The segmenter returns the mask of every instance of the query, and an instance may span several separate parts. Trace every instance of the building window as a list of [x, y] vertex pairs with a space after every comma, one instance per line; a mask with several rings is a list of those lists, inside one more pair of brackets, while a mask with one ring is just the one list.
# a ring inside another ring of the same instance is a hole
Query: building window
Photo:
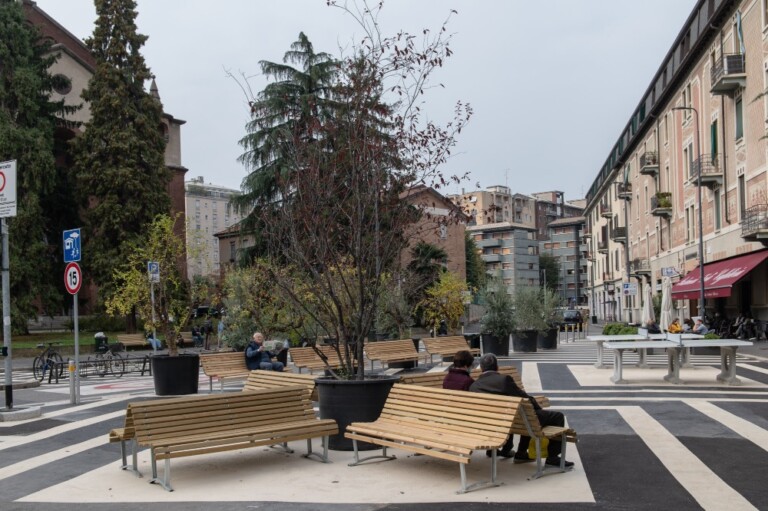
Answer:
[[686, 242], [689, 242], [696, 238], [693, 231], [694, 227], [693, 220], [694, 216], [693, 211], [693, 206], [685, 208], [685, 214], [686, 236]]
[[741, 96], [736, 99], [735, 104], [735, 137], [737, 141], [743, 139], [743, 104]]
[[714, 206], [713, 210], [714, 214], [714, 227], [717, 232], [721, 229], [721, 191], [718, 189], [714, 191]]
[[53, 88], [55, 92], [63, 96], [64, 96], [70, 93], [72, 89], [72, 84], [71, 80], [66, 76], [62, 74], [57, 74], [53, 76]]
[[745, 179], [743, 174], [738, 176], [738, 190], [739, 212], [739, 220], [743, 219], [745, 215], [746, 205], [746, 200]]
[[663, 142], [665, 146], [668, 145], [669, 139], [668, 118], [668, 114], [664, 114], [663, 125]]
[[692, 174], [693, 168], [693, 155], [694, 155], [692, 143], [689, 143], [684, 149], [683, 159], [684, 161], [684, 174], [689, 180], [694, 178]]

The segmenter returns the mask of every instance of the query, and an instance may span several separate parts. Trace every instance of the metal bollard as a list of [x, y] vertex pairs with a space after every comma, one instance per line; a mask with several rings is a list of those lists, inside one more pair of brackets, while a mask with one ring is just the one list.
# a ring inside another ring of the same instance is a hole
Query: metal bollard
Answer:
[[74, 360], [70, 358], [68, 361], [68, 365], [70, 397], [70, 404], [74, 405], [77, 404], [77, 400], [75, 386], [75, 377], [74, 373], [76, 368]]

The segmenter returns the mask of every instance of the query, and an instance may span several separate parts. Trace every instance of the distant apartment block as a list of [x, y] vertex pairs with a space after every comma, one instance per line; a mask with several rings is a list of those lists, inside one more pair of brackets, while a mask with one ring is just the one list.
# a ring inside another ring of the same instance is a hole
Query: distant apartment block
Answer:
[[550, 255], [558, 260], [560, 267], [559, 284], [556, 291], [561, 298], [561, 305], [571, 307], [587, 305], [589, 280], [588, 267], [588, 246], [583, 235], [584, 217], [576, 216], [554, 220], [548, 224], [548, 239], [541, 241], [541, 253]]
[[187, 230], [187, 261], [188, 275], [190, 279], [197, 275], [218, 277], [220, 273], [220, 258], [219, 241], [214, 234], [228, 229], [239, 222], [241, 218], [234, 210], [230, 202], [231, 198], [240, 191], [221, 186], [205, 183], [202, 176], [185, 182], [185, 198], [186, 216], [188, 221]]

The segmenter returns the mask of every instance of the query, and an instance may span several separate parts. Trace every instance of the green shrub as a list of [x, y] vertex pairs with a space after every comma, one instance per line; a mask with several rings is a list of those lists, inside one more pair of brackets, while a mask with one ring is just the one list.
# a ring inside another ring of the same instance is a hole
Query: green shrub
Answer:
[[622, 323], [609, 323], [604, 326], [603, 331], [603, 335], [628, 335], [637, 334], [637, 327], [633, 326], [629, 326]]
[[713, 332], [708, 332], [708, 333], [704, 335], [704, 339], [720, 339], [719, 335], [717, 333]]

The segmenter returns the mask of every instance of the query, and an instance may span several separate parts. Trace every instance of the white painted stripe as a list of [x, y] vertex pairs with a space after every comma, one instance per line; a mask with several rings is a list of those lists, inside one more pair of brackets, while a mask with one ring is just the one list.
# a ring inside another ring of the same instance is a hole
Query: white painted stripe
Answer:
[[[733, 431], [742, 437], [752, 442], [762, 449], [768, 451], [768, 431], [709, 402], [711, 400], [693, 399], [682, 401], [707, 416], [719, 422]], [[733, 402], [729, 400], [722, 401]]]
[[49, 463], [54, 462], [84, 451], [108, 443], [106, 434], [81, 443], [67, 446], [60, 449], [48, 452], [42, 455], [27, 459], [23, 461], [1, 468], [0, 469], [0, 480], [34, 469]]
[[692, 453], [672, 434], [640, 407], [617, 407], [617, 410], [628, 424], [646, 444], [673, 476], [705, 510], [719, 511], [724, 509], [757, 510], [744, 497], [723, 481]]
[[738, 364], [738, 368], [739, 367], [764, 374], [768, 374], [768, 369], [757, 366], [755, 366], [751, 364]]
[[[1, 437], [6, 441], [0, 444], [0, 451], [9, 448], [27, 444], [57, 435], [63, 433], [92, 425], [101, 422], [125, 415], [125, 410], [118, 411], [85, 419], [55, 427], [30, 435], [21, 437], [19, 436], [9, 436]], [[105, 430], [102, 437], [107, 438], [108, 431]]]
[[[0, 422], [0, 431], [4, 428], [13, 427], [38, 421], [42, 419], [46, 419], [58, 417], [70, 414], [77, 413], [82, 411], [128, 400], [137, 397], [134, 395], [122, 394], [117, 396], [91, 401], [75, 406], [61, 408], [61, 409], [48, 412], [44, 412], [42, 416], [24, 421], [10, 422]], [[36, 406], [51, 406], [52, 403], [37, 403]]]
[[527, 393], [542, 392], [542, 386], [540, 374], [538, 370], [538, 364], [534, 362], [523, 362], [522, 367], [522, 383]]

